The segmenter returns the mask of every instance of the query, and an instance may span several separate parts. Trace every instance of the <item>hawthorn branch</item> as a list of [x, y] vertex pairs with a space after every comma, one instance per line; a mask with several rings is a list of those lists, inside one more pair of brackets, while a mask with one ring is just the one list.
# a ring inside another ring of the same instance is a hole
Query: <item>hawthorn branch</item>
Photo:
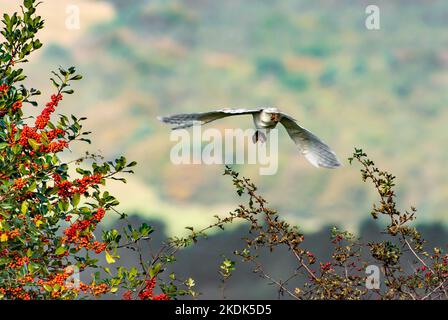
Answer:
[[406, 238], [403, 235], [403, 238], [402, 238], [405, 243], [414, 256], [427, 268], [431, 271], [432, 274], [435, 274], [435, 272], [431, 267], [426, 264], [424, 260], [420, 258], [420, 257], [414, 250]]

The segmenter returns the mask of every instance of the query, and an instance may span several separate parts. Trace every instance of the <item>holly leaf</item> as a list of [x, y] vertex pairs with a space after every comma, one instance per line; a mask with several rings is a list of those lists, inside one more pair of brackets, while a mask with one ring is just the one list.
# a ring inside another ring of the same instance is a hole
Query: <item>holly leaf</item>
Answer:
[[111, 256], [113, 255], [108, 254], [110, 253], [106, 251], [105, 253], [106, 255], [106, 260], [108, 264], [113, 264], [117, 261]]
[[28, 141], [29, 145], [31, 146], [34, 151], [38, 151], [40, 148], [40, 144], [35, 140], [31, 138], [29, 138]]

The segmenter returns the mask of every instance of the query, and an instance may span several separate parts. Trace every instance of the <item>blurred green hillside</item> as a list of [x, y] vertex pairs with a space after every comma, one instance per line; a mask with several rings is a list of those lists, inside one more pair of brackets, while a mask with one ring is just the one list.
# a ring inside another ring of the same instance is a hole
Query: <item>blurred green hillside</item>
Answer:
[[[176, 166], [169, 161], [170, 150], [174, 143], [169, 141], [169, 128], [156, 120], [156, 116], [174, 113], [205, 111], [225, 107], [276, 106], [294, 116], [305, 127], [316, 133], [336, 151], [344, 166], [337, 170], [315, 169], [303, 159], [285, 132], [281, 131], [279, 172], [272, 176], [259, 176], [257, 165], [237, 166], [243, 175], [252, 177], [272, 206], [307, 230], [335, 223], [353, 229], [367, 217], [373, 194], [359, 179], [358, 168], [350, 167], [346, 160], [355, 146], [362, 147], [383, 168], [397, 174], [402, 206], [416, 205], [420, 221], [447, 222], [448, 194], [448, 173], [444, 167], [448, 160], [448, 153], [445, 148], [448, 136], [448, 32], [448, 3], [444, 1], [375, 1], [381, 10], [381, 31], [368, 31], [364, 25], [366, 1], [325, 0], [303, 1], [232, 0], [224, 1], [189, 0], [181, 1], [108, 0], [100, 2], [113, 9], [113, 17], [77, 30], [66, 30], [67, 36], [75, 31], [81, 34], [75, 42], [62, 45], [60, 41], [46, 42], [43, 53], [26, 66], [30, 83], [38, 83], [43, 92], [50, 94], [49, 70], [61, 65], [76, 65], [84, 76], [75, 96], [65, 98], [63, 106], [67, 112], [88, 117], [86, 129], [93, 131], [91, 151], [100, 150], [106, 158], [121, 154], [139, 162], [136, 176], [125, 186], [115, 186], [124, 210], [133, 211], [165, 221], [171, 233], [187, 225], [203, 225], [214, 215], [234, 207], [238, 201], [229, 180], [221, 177], [223, 166], [188, 165]], [[220, 129], [236, 127], [251, 128], [251, 117], [216, 122], [210, 125]], [[86, 147], [82, 145], [67, 158], [73, 158]], [[60, 28], [64, 27], [65, 12], [60, 12]], [[87, 12], [81, 8], [81, 25]], [[51, 8], [43, 11], [43, 17], [51, 13]]]

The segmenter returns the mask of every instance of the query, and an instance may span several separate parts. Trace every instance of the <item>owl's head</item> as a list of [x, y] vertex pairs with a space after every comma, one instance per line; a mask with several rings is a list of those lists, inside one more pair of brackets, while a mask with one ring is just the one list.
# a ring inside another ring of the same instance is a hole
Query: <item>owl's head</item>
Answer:
[[260, 117], [262, 121], [263, 121], [267, 123], [277, 123], [280, 119], [280, 110], [274, 107], [264, 108], [263, 110]]
[[269, 108], [264, 108], [263, 111], [268, 114], [270, 115], [273, 114], [277, 114], [281, 111], [278, 108], [274, 107], [267, 107]]

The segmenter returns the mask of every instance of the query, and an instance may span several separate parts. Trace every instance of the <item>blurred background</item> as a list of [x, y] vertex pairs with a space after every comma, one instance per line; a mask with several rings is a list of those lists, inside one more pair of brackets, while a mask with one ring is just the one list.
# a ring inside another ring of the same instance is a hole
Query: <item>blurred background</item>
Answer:
[[[44, 94], [38, 100], [43, 104], [53, 92], [49, 72], [59, 66], [76, 66], [85, 79], [75, 85], [76, 95], [64, 97], [63, 112], [88, 117], [84, 127], [92, 132], [92, 145], [78, 145], [65, 157], [72, 160], [86, 151], [99, 152], [108, 159], [121, 155], [138, 162], [136, 174], [128, 179], [128, 184], [113, 183], [108, 187], [121, 200], [121, 210], [133, 215], [133, 219], [150, 221], [157, 226], [161, 237], [185, 233], [185, 226], [203, 226], [212, 221], [215, 214], [224, 214], [241, 203], [229, 178], [222, 177], [223, 165], [173, 165], [168, 158], [173, 144], [169, 139], [170, 129], [156, 120], [156, 116], [176, 113], [205, 111], [226, 107], [275, 106], [292, 115], [305, 127], [316, 133], [334, 149], [344, 165], [338, 170], [314, 169], [299, 153], [286, 133], [280, 128], [279, 167], [276, 175], [260, 177], [257, 165], [240, 165], [235, 168], [256, 183], [272, 208], [277, 209], [283, 217], [314, 237], [311, 246], [325, 254], [324, 242], [328, 242], [328, 226], [337, 225], [364, 236], [380, 225], [368, 223], [371, 204], [376, 199], [372, 187], [361, 182], [358, 166], [349, 166], [347, 159], [355, 147], [362, 147], [380, 167], [397, 175], [399, 202], [402, 208], [417, 207], [417, 224], [423, 225], [432, 240], [446, 243], [448, 195], [447, 145], [448, 99], [448, 3], [444, 1], [405, 0], [397, 1], [324, 0], [304, 1], [232, 0], [222, 1], [200, 0], [70, 0], [46, 1], [40, 5], [40, 13], [48, 23], [40, 35], [44, 46], [24, 67], [28, 75], [27, 84], [40, 89]], [[193, 253], [183, 254], [179, 269], [188, 274], [192, 272], [206, 298], [219, 298], [217, 274], [222, 253], [238, 247], [239, 228], [211, 238]], [[248, 270], [229, 285], [230, 298], [270, 298], [274, 289], [261, 285], [248, 293], [247, 284], [256, 287]], [[369, 30], [365, 27], [366, 7], [371, 3], [380, 8], [380, 30]], [[252, 128], [252, 118], [245, 116], [212, 123], [214, 128]], [[1, 11], [12, 12], [18, 8], [19, 1], [0, 0]], [[79, 9], [79, 28], [70, 28], [71, 15]], [[289, 263], [278, 258], [272, 267], [279, 272]], [[210, 261], [211, 265], [197, 266], [198, 259]], [[30, 114], [39, 112], [28, 105]]]

